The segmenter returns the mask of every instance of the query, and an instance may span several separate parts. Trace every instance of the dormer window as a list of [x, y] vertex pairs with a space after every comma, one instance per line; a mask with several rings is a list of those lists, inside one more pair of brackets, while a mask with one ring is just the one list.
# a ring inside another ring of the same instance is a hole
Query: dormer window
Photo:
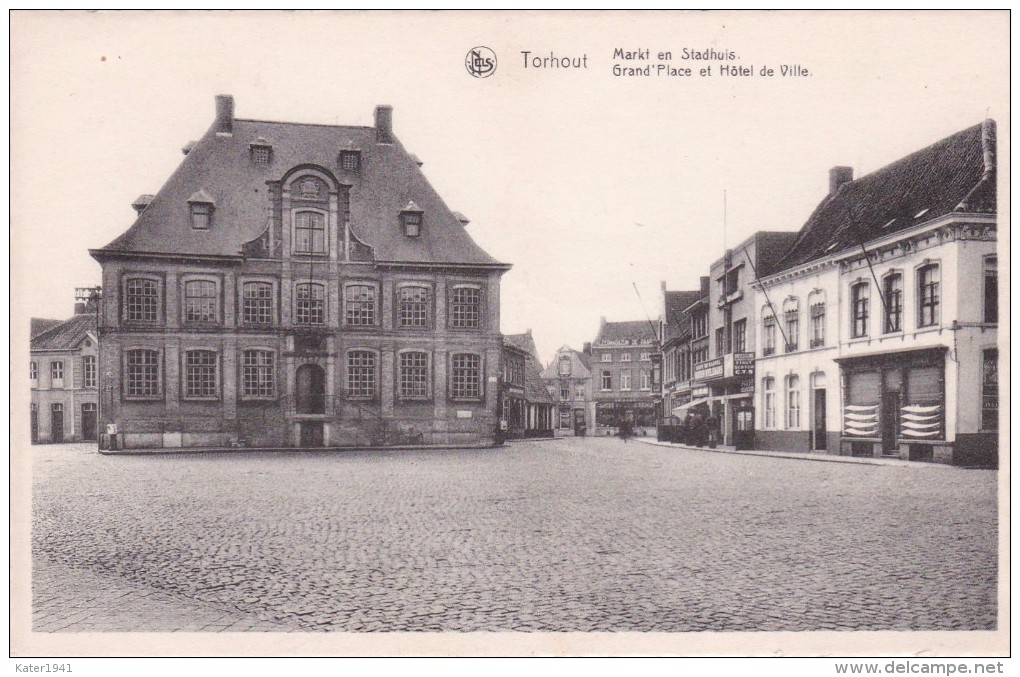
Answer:
[[272, 146], [264, 137], [259, 137], [250, 144], [250, 150], [252, 162], [259, 165], [267, 165], [271, 162], [272, 156]]
[[189, 206], [192, 226], [194, 229], [207, 230], [211, 227], [213, 214], [215, 207], [214, 203], [211, 197], [203, 191], [200, 190], [189, 198], [188, 202]]
[[344, 171], [353, 172], [358, 172], [360, 168], [360, 151], [346, 150], [340, 152], [338, 160], [339, 165]]
[[420, 237], [423, 222], [422, 218], [423, 214], [422, 210], [417, 207], [414, 202], [409, 202], [407, 206], [401, 211], [400, 215], [402, 226], [407, 237]]

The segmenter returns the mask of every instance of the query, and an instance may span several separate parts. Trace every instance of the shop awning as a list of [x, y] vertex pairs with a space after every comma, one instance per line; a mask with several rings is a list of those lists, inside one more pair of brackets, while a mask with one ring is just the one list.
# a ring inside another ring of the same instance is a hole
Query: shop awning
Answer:
[[702, 404], [708, 405], [710, 398], [701, 398], [673, 408], [671, 412], [673, 416], [678, 416], [686, 412], [693, 407]]

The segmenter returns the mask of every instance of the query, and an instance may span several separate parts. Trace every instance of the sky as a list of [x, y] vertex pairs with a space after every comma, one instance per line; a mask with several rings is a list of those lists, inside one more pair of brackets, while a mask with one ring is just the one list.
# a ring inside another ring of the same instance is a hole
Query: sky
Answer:
[[[988, 117], [997, 119], [1000, 141], [1008, 140], [1008, 13], [734, 13], [385, 13], [15, 12], [11, 18], [11, 186], [12, 332], [27, 333], [28, 317], [67, 318], [73, 309], [75, 287], [100, 284], [100, 268], [87, 251], [107, 244], [133, 223], [135, 197], [157, 191], [182, 160], [180, 147], [203, 134], [213, 121], [215, 94], [233, 94], [238, 118], [370, 126], [376, 104], [393, 105], [395, 134], [424, 163], [423, 170], [450, 208], [469, 216], [468, 232], [495, 258], [513, 265], [501, 287], [501, 324], [507, 334], [531, 329], [544, 362], [563, 344], [578, 348], [595, 338], [601, 316], [611, 321], [654, 319], [660, 313], [662, 281], [671, 289], [692, 289], [724, 251], [758, 230], [798, 230], [827, 191], [829, 168], [848, 164], [859, 177]], [[464, 58], [477, 45], [497, 54], [497, 69], [486, 79], [470, 76]], [[693, 69], [694, 76], [615, 76], [612, 68], [660, 65]], [[585, 68], [525, 68], [524, 50], [533, 57], [584, 58]], [[682, 59], [683, 50], [733, 52], [733, 61]], [[755, 76], [722, 76], [720, 65], [751, 68]], [[780, 77], [783, 64], [808, 69], [807, 77]], [[613, 59], [616, 50], [648, 53], [649, 59]], [[759, 75], [763, 66], [775, 69], [773, 78]], [[711, 64], [712, 76], [697, 74]]]

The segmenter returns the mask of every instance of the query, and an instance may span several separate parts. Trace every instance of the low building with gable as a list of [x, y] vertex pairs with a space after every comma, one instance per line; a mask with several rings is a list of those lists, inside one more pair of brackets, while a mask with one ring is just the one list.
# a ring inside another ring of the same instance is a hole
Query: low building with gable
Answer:
[[78, 300], [75, 306], [75, 314], [69, 320], [59, 321], [32, 318], [31, 325], [29, 375], [31, 392], [30, 413], [31, 443], [51, 443], [96, 441], [98, 437], [98, 411], [99, 391], [97, 306], [95, 299]]
[[595, 412], [595, 403], [593, 395], [591, 356], [591, 343], [586, 343], [582, 352], [565, 345], [558, 349], [553, 359], [541, 374], [542, 380], [549, 394], [556, 403], [554, 424], [557, 434], [583, 436], [594, 430]]
[[554, 400], [543, 382], [541, 364], [530, 328], [525, 333], [504, 335], [504, 353], [503, 390], [505, 395], [501, 403], [501, 421], [508, 437], [512, 439], [523, 438], [550, 437], [554, 435]]

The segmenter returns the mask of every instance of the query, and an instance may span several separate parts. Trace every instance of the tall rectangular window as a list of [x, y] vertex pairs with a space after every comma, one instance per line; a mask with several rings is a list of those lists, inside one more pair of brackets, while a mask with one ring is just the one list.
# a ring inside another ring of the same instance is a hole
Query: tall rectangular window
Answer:
[[215, 283], [211, 281], [199, 280], [193, 280], [185, 283], [185, 322], [192, 323], [214, 323], [218, 321], [218, 297]]
[[716, 329], [715, 337], [716, 351], [716, 356], [722, 356], [728, 352], [728, 348], [726, 344], [726, 331], [725, 327], [720, 327]]
[[641, 370], [640, 375], [640, 390], [646, 391], [651, 389], [651, 372], [646, 370]]
[[184, 395], [188, 398], [209, 398], [216, 397], [218, 392], [218, 383], [217, 370], [218, 360], [215, 352], [203, 350], [185, 351]]
[[811, 337], [810, 348], [816, 348], [824, 346], [825, 342], [825, 303], [816, 303], [811, 305], [810, 309], [811, 315]]
[[399, 367], [399, 393], [402, 398], [425, 398], [429, 396], [428, 379], [428, 354], [423, 352], [405, 352], [400, 354]]
[[786, 352], [793, 352], [799, 349], [799, 310], [794, 310], [785, 312], [786, 334]]
[[366, 399], [374, 397], [376, 392], [376, 354], [370, 351], [362, 350], [353, 350], [348, 353], [347, 362], [347, 396], [354, 398], [362, 398]]
[[38, 381], [38, 367], [36, 362], [32, 361], [29, 366], [30, 376], [30, 380], [34, 381]]
[[304, 283], [297, 285], [296, 293], [297, 297], [295, 311], [295, 320], [296, 324], [312, 325], [324, 323], [325, 315], [325, 309], [324, 286], [317, 284]]
[[427, 328], [430, 324], [431, 295], [428, 287], [422, 286], [403, 286], [398, 289], [398, 323], [401, 328]]
[[472, 287], [456, 287], [452, 290], [450, 314], [453, 328], [476, 328], [480, 327], [481, 307], [481, 294], [480, 289]]
[[88, 388], [93, 388], [97, 387], [97, 367], [96, 356], [92, 355], [85, 355], [83, 358], [83, 387]]
[[747, 323], [746, 319], [737, 320], [733, 325], [733, 346], [734, 352], [746, 352], [746, 333]]
[[571, 364], [569, 356], [560, 356], [558, 363], [558, 372], [559, 376], [565, 377], [569, 377], [571, 374]]
[[158, 318], [159, 301], [158, 286], [156, 281], [142, 278], [127, 279], [125, 286], [125, 319], [131, 321], [155, 322]]
[[63, 379], [64, 375], [63, 362], [61, 361], [52, 361], [51, 364], [51, 379], [55, 381]]
[[937, 264], [923, 266], [918, 272], [919, 304], [919, 313], [918, 326], [921, 327], [937, 325], [940, 320], [939, 310], [940, 302], [940, 270]]
[[476, 399], [481, 397], [481, 379], [480, 356], [473, 354], [454, 354], [452, 363], [451, 397], [458, 399]]
[[242, 357], [242, 395], [249, 397], [271, 397], [275, 395], [275, 385], [274, 352], [267, 350], [244, 350]]
[[631, 370], [622, 370], [620, 373], [620, 391], [629, 391], [632, 389], [631, 384]]
[[776, 321], [774, 315], [767, 315], [763, 321], [763, 355], [768, 356], [775, 353], [776, 343]]
[[295, 237], [294, 248], [295, 253], [316, 254], [323, 254], [327, 252], [326, 241], [325, 218], [323, 214], [316, 212], [302, 211], [295, 214], [295, 222], [294, 233]]
[[801, 422], [801, 410], [799, 384], [799, 377], [796, 375], [790, 375], [786, 377], [787, 389], [787, 396], [786, 429], [799, 429]]
[[376, 322], [377, 310], [376, 289], [373, 285], [359, 284], [353, 284], [345, 286], [345, 321], [348, 326], [374, 326]]
[[125, 392], [126, 396], [143, 397], [152, 397], [160, 395], [160, 374], [159, 353], [154, 350], [139, 349], [127, 351], [125, 365], [127, 371], [125, 381]]
[[603, 370], [601, 373], [601, 391], [608, 391], [612, 390], [612, 372], [608, 370]]
[[997, 270], [997, 256], [990, 256], [985, 258], [984, 263], [984, 304], [983, 321], [987, 323], [997, 323], [998, 311]]
[[273, 319], [272, 304], [272, 284], [265, 282], [248, 282], [243, 285], [243, 306], [242, 315], [244, 324], [271, 324]]
[[883, 281], [883, 291], [885, 306], [885, 313], [884, 332], [889, 333], [902, 331], [902, 308], [903, 304], [902, 283], [902, 275], [895, 273], [886, 276]]
[[868, 335], [868, 324], [870, 305], [869, 284], [861, 282], [851, 287], [851, 323], [852, 331], [851, 336], [854, 338], [863, 337]]
[[630, 362], [632, 361], [632, 357], [631, 353], [627, 352], [625, 352], [620, 354], [620, 362]]
[[774, 428], [776, 423], [775, 394], [775, 379], [771, 377], [767, 377], [763, 379], [764, 406], [764, 428]]
[[982, 388], [982, 430], [998, 431], [998, 416], [999, 412], [998, 399], [998, 349], [991, 349], [983, 351]]

